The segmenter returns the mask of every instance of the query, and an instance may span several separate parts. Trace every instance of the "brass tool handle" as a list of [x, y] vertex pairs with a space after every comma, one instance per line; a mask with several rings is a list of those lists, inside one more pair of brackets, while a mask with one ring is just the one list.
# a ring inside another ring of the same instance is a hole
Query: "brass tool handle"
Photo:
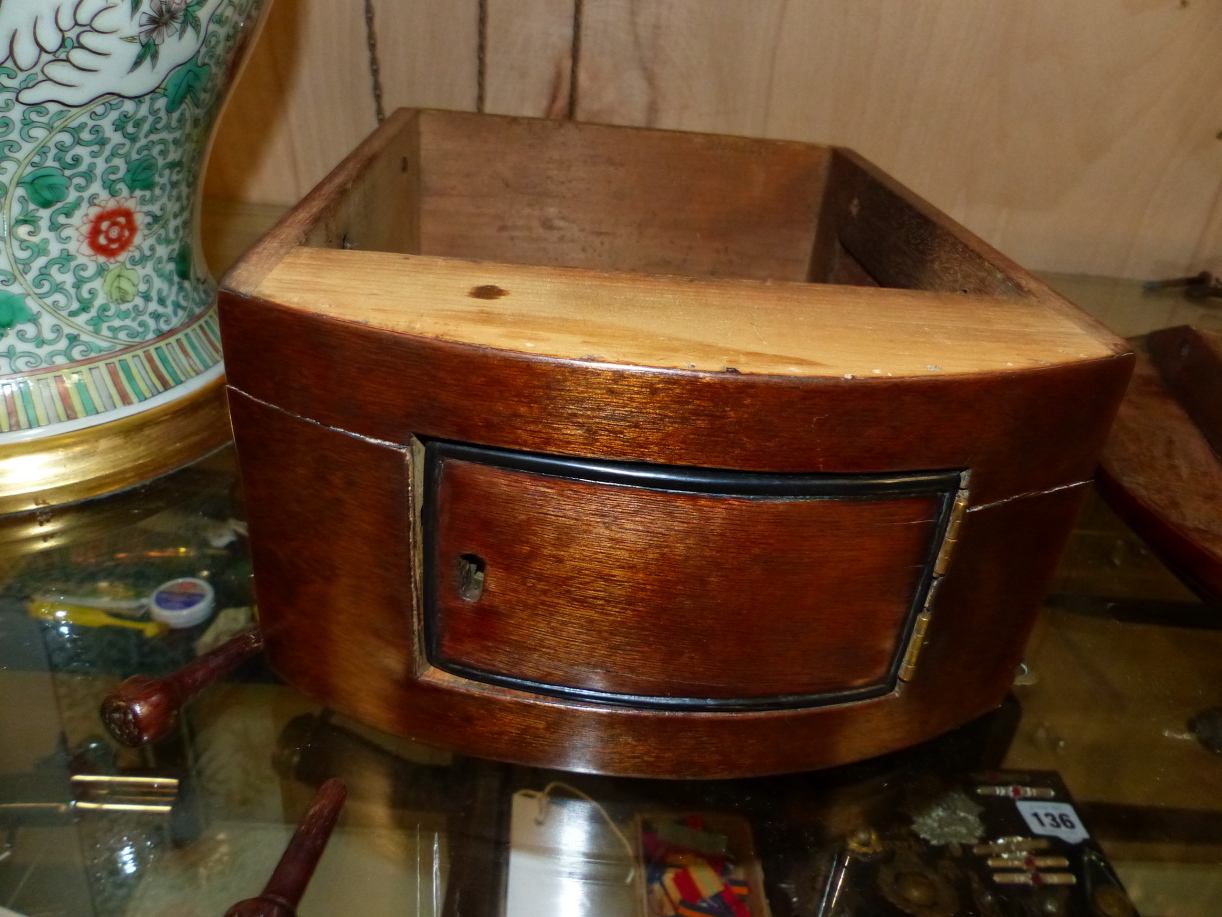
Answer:
[[261, 895], [237, 903], [226, 912], [225, 917], [296, 917], [296, 907], [304, 893], [327, 844], [345, 801], [347, 793], [344, 783], [337, 778], [331, 778], [321, 785]]
[[163, 677], [135, 675], [120, 683], [103, 701], [100, 712], [105, 727], [117, 741], [129, 747], [136, 747], [153, 743], [165, 737], [175, 725], [182, 705], [200, 691], [240, 664], [263, 650], [263, 638], [257, 625], [241, 633], [173, 673]]

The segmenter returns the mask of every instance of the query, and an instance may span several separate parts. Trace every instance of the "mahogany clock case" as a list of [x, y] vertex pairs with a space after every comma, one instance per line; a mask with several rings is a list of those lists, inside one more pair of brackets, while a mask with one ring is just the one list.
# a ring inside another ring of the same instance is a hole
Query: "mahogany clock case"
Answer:
[[928, 739], [1001, 702], [1133, 365], [1129, 348], [1010, 261], [849, 150], [804, 144], [458, 113], [399, 110], [229, 273], [220, 307], [231, 411], [247, 501], [260, 613], [271, 665], [304, 692], [373, 726], [486, 757], [575, 770], [663, 777], [722, 777], [808, 769], [869, 757]]

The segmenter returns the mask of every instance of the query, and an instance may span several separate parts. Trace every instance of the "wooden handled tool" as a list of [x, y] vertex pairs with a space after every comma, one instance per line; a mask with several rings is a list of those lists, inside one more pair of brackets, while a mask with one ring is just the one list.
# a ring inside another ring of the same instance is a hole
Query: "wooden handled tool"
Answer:
[[263, 649], [263, 637], [258, 627], [252, 627], [166, 677], [135, 675], [120, 683], [103, 701], [100, 711], [102, 720], [110, 734], [119, 742], [130, 747], [152, 744], [165, 737], [175, 725], [182, 705], [203, 689], [237, 666]]
[[347, 796], [345, 784], [337, 778], [331, 778], [321, 785], [261, 895], [238, 903], [227, 911], [225, 917], [296, 917], [296, 907], [304, 893], [329, 840]]

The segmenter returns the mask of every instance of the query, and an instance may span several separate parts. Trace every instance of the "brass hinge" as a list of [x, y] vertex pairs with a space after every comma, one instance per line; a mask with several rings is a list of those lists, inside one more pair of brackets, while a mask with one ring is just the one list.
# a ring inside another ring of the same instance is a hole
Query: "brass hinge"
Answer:
[[917, 616], [904, 658], [899, 670], [898, 679], [902, 682], [910, 681], [915, 671], [917, 661], [925, 642], [932, 615], [932, 605], [942, 577], [948, 566], [950, 557], [958, 538], [960, 527], [968, 506], [969, 498], [967, 488], [963, 487], [957, 492], [950, 514], [942, 544], [935, 560], [932, 580], [929, 587], [921, 613]]
[[953, 549], [958, 539], [961, 524], [967, 509], [969, 497], [966, 489], [961, 489], [956, 495], [941, 548], [935, 561], [934, 570], [934, 576], [941, 576], [946, 572]]
[[931, 611], [927, 608], [917, 617], [912, 635], [898, 676], [900, 680], [906, 682], [910, 680], [915, 670], [917, 659], [922, 648], [931, 617]]

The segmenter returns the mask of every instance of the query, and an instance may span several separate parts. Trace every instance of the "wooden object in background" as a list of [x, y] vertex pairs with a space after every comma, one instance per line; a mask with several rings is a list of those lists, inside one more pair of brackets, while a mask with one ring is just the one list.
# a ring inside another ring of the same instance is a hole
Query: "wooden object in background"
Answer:
[[306, 890], [342, 810], [347, 794], [343, 781], [332, 777], [320, 786], [261, 895], [238, 903], [227, 911], [225, 917], [295, 917], [297, 906]]
[[203, 191], [206, 197], [264, 203], [292, 204], [376, 124], [369, 71], [369, 54], [362, 4], [343, 0], [305, 0], [301, 2], [271, 3], [256, 45], [233, 90], [216, 131]]
[[1217, 455], [1222, 456], [1222, 333], [1182, 326], [1160, 330], [1149, 334], [1145, 337], [1145, 346], [1163, 381]]
[[120, 683], [103, 701], [100, 712], [103, 723], [114, 739], [125, 745], [135, 747], [151, 744], [165, 737], [177, 722], [181, 707], [199, 692], [263, 649], [263, 639], [258, 627], [254, 627], [234, 637], [166, 677], [135, 675]]
[[[561, 118], [571, 117], [570, 107], [575, 100], [571, 81], [577, 28], [578, 0], [486, 0], [485, 46], [484, 112], [519, 116]], [[452, 107], [417, 101], [417, 107]]]
[[[488, 113], [564, 117], [572, 99], [577, 120], [836, 143], [855, 148], [1021, 263], [1041, 269], [1147, 278], [1222, 269], [1222, 144], [1218, 140], [1222, 84], [1213, 37], [1222, 30], [1222, 6], [1205, 2], [1116, 3], [1109, 0], [998, 0], [985, 4], [881, 0], [669, 0], [665, 3], [613, 0], [373, 0], [384, 105], [476, 110], [482, 45], [484, 110]], [[376, 125], [363, 4], [349, 0], [301, 0], [276, 6], [220, 128], [206, 189], [212, 197], [294, 204]], [[577, 87], [568, 86], [574, 51], [579, 59]], [[487, 12], [481, 41], [480, 6]]]
[[623, 774], [712, 777], [806, 769], [871, 756], [928, 738], [996, 706], [1009, 687], [1028, 630], [1132, 367], [1128, 348], [1029, 275], [850, 151], [799, 144], [448, 113], [398, 111], [230, 273], [221, 303], [231, 406], [247, 501], [261, 617], [272, 667], [301, 690], [368, 724], [475, 754], [532, 764]]
[[1101, 459], [1099, 489], [1113, 508], [1181, 579], [1213, 605], [1222, 604], [1222, 434], [1222, 334], [1183, 326], [1154, 332], [1137, 341], [1138, 360], [1134, 375]]
[[576, 118], [582, 120], [829, 142], [854, 148], [1021, 263], [1042, 269], [1145, 278], [1197, 272], [1221, 258], [1222, 209], [1218, 205], [1222, 160], [1217, 111], [1222, 99], [1222, 78], [1198, 79], [1193, 72], [1210, 72], [1210, 34], [1222, 27], [1222, 8], [1173, 2], [1123, 7], [1107, 0], [1084, 0], [1069, 9], [1054, 0], [1002, 0], [978, 6], [945, 0], [916, 4], [885, 0], [769, 0], [745, 5], [732, 0], [584, 0]]

